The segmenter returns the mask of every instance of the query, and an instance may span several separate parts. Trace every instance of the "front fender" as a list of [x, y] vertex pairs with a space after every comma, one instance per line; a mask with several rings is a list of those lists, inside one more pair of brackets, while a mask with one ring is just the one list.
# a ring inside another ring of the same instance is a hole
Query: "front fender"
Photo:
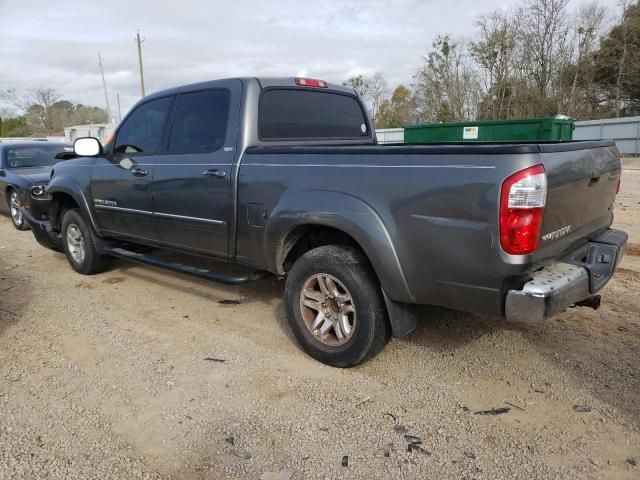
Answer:
[[70, 196], [78, 205], [83, 214], [90, 222], [95, 232], [98, 232], [98, 227], [86, 194], [77, 180], [67, 176], [55, 176], [48, 185], [47, 190], [48, 194], [52, 196], [56, 194], [64, 194]]
[[394, 300], [402, 302], [414, 302], [415, 300], [410, 290], [391, 237], [381, 217], [365, 202], [351, 195], [338, 192], [319, 190], [291, 192], [282, 197], [270, 214], [265, 233], [265, 255], [271, 271], [281, 271], [286, 239], [291, 232], [300, 227], [309, 226], [327, 226], [341, 231], [352, 237], [360, 246], [370, 261], [387, 295]]

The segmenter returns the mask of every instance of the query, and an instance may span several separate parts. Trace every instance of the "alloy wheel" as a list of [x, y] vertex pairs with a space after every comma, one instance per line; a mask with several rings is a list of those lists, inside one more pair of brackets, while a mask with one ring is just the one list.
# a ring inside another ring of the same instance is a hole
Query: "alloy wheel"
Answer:
[[21, 227], [24, 221], [23, 215], [20, 209], [21, 205], [20, 199], [17, 191], [12, 191], [10, 197], [10, 204], [11, 216], [13, 221], [16, 226]]
[[309, 277], [304, 283], [300, 293], [300, 306], [303, 319], [308, 329], [319, 341], [328, 346], [339, 346], [345, 344], [353, 336], [356, 326], [356, 310], [352, 296], [341, 281], [332, 275], [324, 273], [318, 273]]
[[69, 253], [76, 264], [81, 264], [84, 260], [86, 252], [85, 245], [85, 239], [79, 227], [74, 222], [68, 225], [66, 237]]

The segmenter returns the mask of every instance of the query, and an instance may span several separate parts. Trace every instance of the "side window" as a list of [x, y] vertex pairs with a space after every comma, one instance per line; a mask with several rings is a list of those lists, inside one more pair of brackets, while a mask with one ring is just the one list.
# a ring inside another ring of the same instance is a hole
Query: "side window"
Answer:
[[115, 145], [114, 152], [119, 153], [137, 153], [139, 152], [150, 153], [157, 151], [163, 135], [164, 126], [172, 104], [172, 97], [166, 97], [150, 101], [138, 107], [125, 121], [118, 131]]
[[229, 112], [230, 96], [229, 92], [224, 90], [215, 90], [181, 94], [174, 118], [169, 139], [168, 151], [172, 152], [181, 151], [210, 151], [217, 150], [225, 144]]

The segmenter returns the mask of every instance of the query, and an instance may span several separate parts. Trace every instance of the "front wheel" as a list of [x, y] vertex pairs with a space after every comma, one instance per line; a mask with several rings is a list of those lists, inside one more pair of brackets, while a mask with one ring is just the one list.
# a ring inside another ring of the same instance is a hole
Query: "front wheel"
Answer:
[[99, 273], [105, 270], [107, 266], [107, 260], [105, 256], [99, 254], [95, 246], [90, 228], [84, 219], [79, 209], [70, 209], [65, 212], [62, 219], [61, 234], [63, 248], [69, 263], [74, 270], [81, 274], [88, 275]]
[[326, 364], [338, 367], [351, 367], [368, 360], [382, 350], [389, 338], [390, 330], [387, 315], [382, 300], [380, 287], [374, 272], [365, 256], [355, 249], [339, 246], [323, 246], [307, 252], [296, 261], [288, 274], [285, 289], [285, 300], [289, 323], [296, 338], [306, 352], [314, 358]]
[[21, 211], [21, 202], [19, 194], [17, 190], [11, 190], [9, 197], [10, 212], [13, 225], [17, 230], [28, 230], [29, 228]]

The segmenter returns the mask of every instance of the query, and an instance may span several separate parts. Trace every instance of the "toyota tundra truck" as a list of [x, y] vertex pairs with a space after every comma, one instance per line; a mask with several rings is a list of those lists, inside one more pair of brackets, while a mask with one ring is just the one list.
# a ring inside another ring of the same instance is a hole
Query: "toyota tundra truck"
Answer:
[[[585, 141], [554, 143], [453, 143], [379, 146], [363, 103], [353, 89], [308, 78], [238, 78], [212, 81], [160, 91], [137, 102], [105, 146], [92, 137], [75, 140], [75, 158], [55, 165], [46, 189], [48, 212], [33, 216], [25, 206], [23, 213], [43, 245], [64, 250], [71, 268], [86, 276], [104, 271], [111, 256], [235, 285], [273, 275], [285, 279], [284, 298], [288, 320], [298, 342], [309, 355], [332, 366], [347, 367], [362, 363], [380, 351], [390, 338], [408, 335], [417, 323], [414, 304], [428, 304], [524, 322], [540, 322], [572, 306], [599, 307], [599, 293], [612, 276], [622, 256], [627, 234], [610, 228], [621, 175], [620, 157], [612, 141]], [[246, 274], [231, 275], [198, 266], [206, 256], [246, 266]], [[160, 250], [171, 250], [190, 255], [190, 265], [163, 260]]]

